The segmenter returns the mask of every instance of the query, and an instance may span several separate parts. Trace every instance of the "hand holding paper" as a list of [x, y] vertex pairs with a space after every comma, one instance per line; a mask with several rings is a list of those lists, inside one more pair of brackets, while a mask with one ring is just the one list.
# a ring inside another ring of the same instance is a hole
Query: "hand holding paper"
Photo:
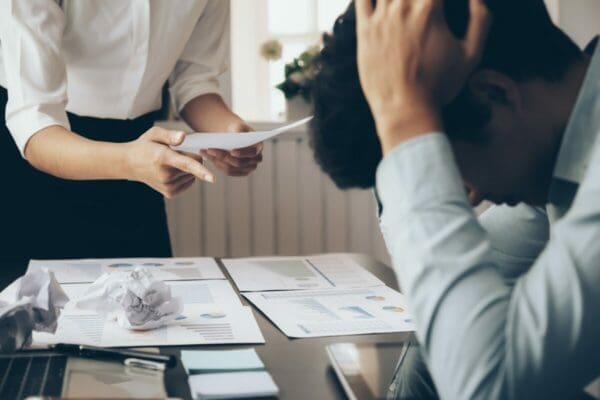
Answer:
[[188, 134], [181, 145], [174, 147], [175, 150], [193, 153], [197, 153], [203, 150], [211, 149], [232, 150], [246, 148], [275, 137], [307, 123], [313, 118], [311, 116], [285, 126], [269, 131], [263, 131], [243, 133], [196, 133]]
[[[199, 153], [203, 158], [211, 161], [214, 166], [228, 175], [234, 177], [240, 177], [247, 176], [257, 169], [263, 158], [262, 154], [263, 146], [263, 141], [252, 146], [241, 149], [230, 151], [215, 149], [203, 150]], [[229, 125], [227, 131], [233, 133], [246, 133], [254, 131], [251, 127], [241, 120]]]

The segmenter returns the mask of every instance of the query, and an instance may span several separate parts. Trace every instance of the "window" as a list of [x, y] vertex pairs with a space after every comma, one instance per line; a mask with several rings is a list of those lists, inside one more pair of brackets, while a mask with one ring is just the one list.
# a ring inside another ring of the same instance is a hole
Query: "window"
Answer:
[[[309, 47], [320, 43], [323, 32], [330, 31], [336, 18], [342, 13], [349, 4], [349, 0], [232, 0], [232, 67], [233, 105], [235, 110], [248, 120], [275, 120], [284, 118], [285, 108], [285, 100], [283, 95], [274, 87], [284, 79], [284, 65]], [[281, 60], [269, 62], [260, 56], [260, 46], [269, 39], [278, 39], [283, 48]]]

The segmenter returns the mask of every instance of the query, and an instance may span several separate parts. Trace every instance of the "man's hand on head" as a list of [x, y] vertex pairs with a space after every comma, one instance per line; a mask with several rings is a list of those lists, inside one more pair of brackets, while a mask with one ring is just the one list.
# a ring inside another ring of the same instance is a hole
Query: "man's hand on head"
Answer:
[[482, 0], [470, 0], [470, 21], [465, 39], [458, 39], [449, 30], [444, 17], [443, 0], [378, 0], [375, 7], [372, 0], [356, 0], [358, 55], [358, 65], [361, 84], [374, 117], [384, 154], [388, 153], [401, 143], [412, 138], [435, 131], [442, 131], [441, 109], [457, 96], [469, 76], [479, 63], [491, 21], [490, 13]]

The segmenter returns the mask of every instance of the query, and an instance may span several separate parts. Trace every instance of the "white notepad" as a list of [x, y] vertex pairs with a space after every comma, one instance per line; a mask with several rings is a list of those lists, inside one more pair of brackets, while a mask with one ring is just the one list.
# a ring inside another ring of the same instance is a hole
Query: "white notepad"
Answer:
[[254, 349], [227, 350], [181, 350], [181, 362], [189, 375], [199, 374], [237, 372], [264, 371], [265, 367], [262, 361]]
[[275, 396], [279, 393], [279, 389], [268, 372], [264, 371], [256, 372], [215, 373], [208, 374], [194, 375], [189, 377], [189, 383], [192, 397], [196, 399], [223, 399], [246, 398]]

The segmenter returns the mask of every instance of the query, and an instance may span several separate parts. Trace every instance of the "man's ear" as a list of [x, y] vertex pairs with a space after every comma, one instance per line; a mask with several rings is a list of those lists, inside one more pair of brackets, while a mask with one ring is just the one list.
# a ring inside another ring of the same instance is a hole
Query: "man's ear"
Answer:
[[475, 72], [469, 79], [467, 84], [470, 92], [479, 102], [490, 106], [498, 105], [517, 110], [521, 108], [521, 96], [516, 82], [504, 74], [491, 70], [483, 69]]

